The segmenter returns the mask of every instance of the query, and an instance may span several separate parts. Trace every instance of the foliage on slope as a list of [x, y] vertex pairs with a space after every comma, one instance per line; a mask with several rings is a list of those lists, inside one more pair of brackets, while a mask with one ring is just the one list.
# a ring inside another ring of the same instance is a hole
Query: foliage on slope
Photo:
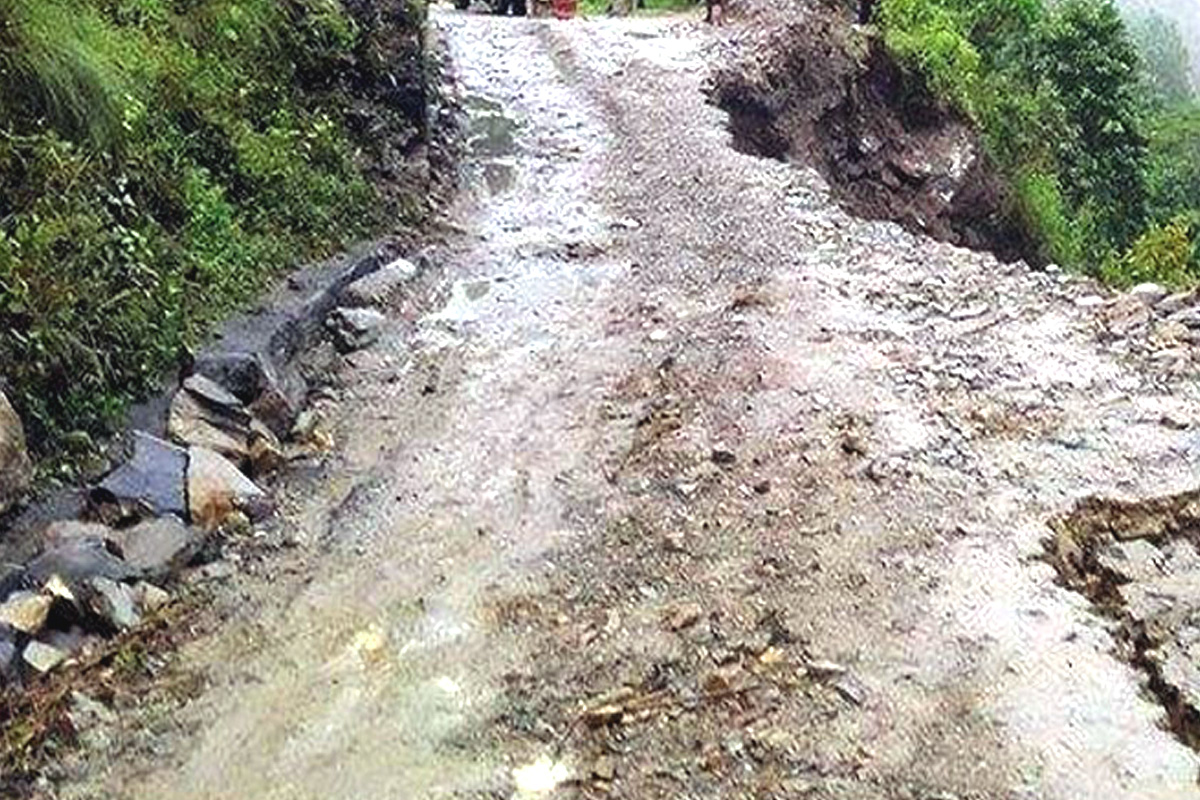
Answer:
[[147, 389], [212, 322], [252, 296], [280, 269], [420, 212], [404, 191], [380, 195], [370, 179], [380, 130], [399, 142], [419, 139], [424, 111], [420, 42], [422, 7], [387, 0], [0, 0], [0, 332], [0, 378], [40, 447], [71, 431], [104, 432], [130, 398]]
[[1041, 244], [1044, 257], [1094, 272], [1117, 284], [1153, 279], [1176, 285], [1195, 283], [1200, 274], [1196, 243], [1200, 209], [1200, 118], [1189, 76], [1187, 49], [1169, 21], [1149, 14], [1128, 28], [1110, 0], [883, 0], [880, 22], [887, 45], [910, 69], [922, 75], [933, 90], [973, 118], [983, 131], [990, 155], [1014, 186], [1012, 214], [1018, 216]]

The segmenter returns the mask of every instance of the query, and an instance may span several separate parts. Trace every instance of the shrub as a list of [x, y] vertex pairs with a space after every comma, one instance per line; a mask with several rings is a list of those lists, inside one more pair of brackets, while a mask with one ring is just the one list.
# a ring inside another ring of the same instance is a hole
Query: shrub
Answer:
[[0, 0], [0, 78], [15, 89], [0, 96], [0, 326], [0, 375], [40, 450], [72, 429], [104, 434], [129, 399], [152, 387], [183, 349], [197, 344], [209, 325], [258, 292], [267, 280], [298, 260], [324, 254], [393, 220], [397, 205], [385, 205], [364, 176], [360, 141], [351, 138], [347, 117], [353, 81], [338, 77], [353, 67], [372, 30], [365, 29], [333, 0]]
[[1111, 259], [1102, 268], [1102, 278], [1117, 286], [1126, 286], [1149, 281], [1176, 288], [1191, 285], [1197, 278], [1195, 227], [1192, 221], [1183, 216], [1166, 223], [1150, 227], [1133, 244], [1123, 257]]

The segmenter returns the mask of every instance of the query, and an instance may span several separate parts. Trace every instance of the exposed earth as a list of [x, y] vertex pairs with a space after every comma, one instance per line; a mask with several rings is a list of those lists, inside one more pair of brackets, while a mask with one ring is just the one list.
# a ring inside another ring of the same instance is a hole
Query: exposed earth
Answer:
[[722, 797], [950, 799], [1199, 798], [1197, 755], [1176, 735], [1146, 672], [1121, 657], [1119, 623], [1065, 585], [1044, 555], [1050, 524], [1088, 495], [1144, 497], [1192, 490], [1200, 451], [1200, 394], [1191, 380], [1190, 346], [1113, 335], [1114, 308], [1086, 281], [1013, 264], [844, 212], [817, 170], [735, 150], [726, 114], [706, 101], [710, 75], [761, 41], [735, 25], [718, 34], [679, 16], [561, 23], [434, 11], [434, 24], [449, 46], [469, 118], [471, 187], [449, 212], [425, 287], [396, 302], [378, 342], [342, 358], [320, 403], [336, 444], [324, 463], [280, 479], [280, 525], [230, 571], [208, 570], [213, 604], [194, 623], [195, 637], [163, 667], [163, 685], [193, 687], [118, 696], [75, 753], [65, 753], [47, 797], [163, 800], [355, 798]]

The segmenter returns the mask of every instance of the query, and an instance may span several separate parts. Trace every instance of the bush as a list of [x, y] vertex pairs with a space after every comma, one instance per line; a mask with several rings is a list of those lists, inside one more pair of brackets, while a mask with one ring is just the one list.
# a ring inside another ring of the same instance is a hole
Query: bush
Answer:
[[1147, 225], [1153, 204], [1147, 170], [1153, 156], [1148, 146], [1146, 104], [1139, 99], [1144, 81], [1135, 48], [1111, 0], [906, 0], [884, 0], [881, 21], [885, 43], [902, 62], [918, 72], [941, 97], [958, 107], [979, 125], [988, 154], [1012, 186], [1015, 219], [1041, 244], [1042, 256], [1079, 269], [1102, 262], [1127, 249]]
[[[363, 143], [350, 138], [347, 116], [353, 82], [338, 77], [356, 66], [369, 31], [332, 0], [0, 0], [0, 73], [7, 89], [0, 100], [0, 303], [0, 375], [40, 450], [74, 429], [101, 435], [109, 429], [129, 399], [147, 390], [212, 323], [251, 297], [266, 281], [301, 259], [324, 254], [393, 220], [396, 208], [382, 203], [359, 162]], [[301, 79], [320, 75], [321, 85]]]
[[1167, 223], [1151, 227], [1142, 234], [1123, 257], [1109, 260], [1102, 269], [1102, 275], [1106, 281], [1124, 288], [1141, 282], [1155, 282], [1168, 287], [1179, 288], [1193, 284], [1200, 273], [1197, 269], [1197, 250], [1195, 242], [1195, 228], [1194, 223], [1183, 216]]

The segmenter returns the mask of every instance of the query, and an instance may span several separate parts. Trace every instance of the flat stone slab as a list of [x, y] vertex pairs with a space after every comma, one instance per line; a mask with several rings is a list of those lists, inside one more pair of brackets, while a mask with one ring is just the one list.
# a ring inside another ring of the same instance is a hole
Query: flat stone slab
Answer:
[[182, 517], [186, 517], [185, 480], [188, 460], [187, 451], [160, 439], [141, 432], [134, 432], [134, 451], [131, 459], [111, 473], [93, 490], [93, 497], [99, 501], [114, 500], [119, 503], [130, 503], [144, 506], [155, 515], [173, 514]]

